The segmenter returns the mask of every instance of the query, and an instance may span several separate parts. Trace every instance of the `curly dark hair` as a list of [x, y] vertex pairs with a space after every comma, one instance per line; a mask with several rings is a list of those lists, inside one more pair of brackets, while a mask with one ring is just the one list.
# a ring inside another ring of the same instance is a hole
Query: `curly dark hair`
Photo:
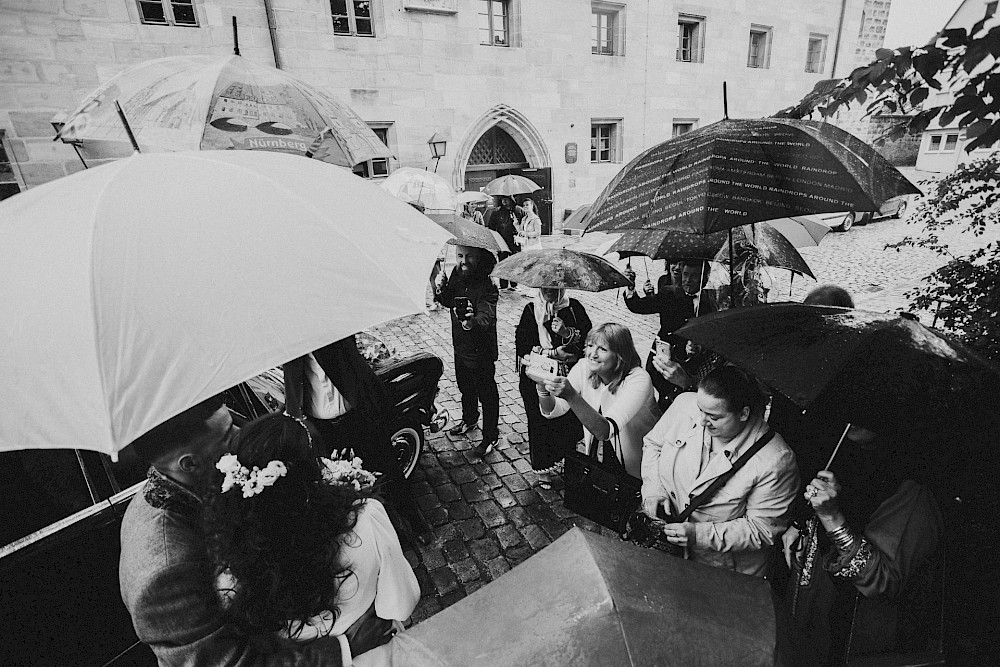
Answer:
[[252, 497], [244, 499], [239, 485], [222, 494], [220, 474], [205, 507], [203, 519], [209, 554], [217, 572], [229, 571], [237, 583], [229, 591], [226, 612], [230, 623], [248, 635], [285, 630], [292, 639], [299, 635], [308, 619], [326, 610], [339, 615], [335, 601], [339, 586], [353, 573], [341, 563], [342, 539], [356, 524], [358, 512], [367, 495], [347, 485], [332, 485], [323, 481], [317, 454], [302, 423], [276, 412], [249, 423], [234, 439], [233, 452], [247, 469], [265, 468], [272, 459], [284, 462], [288, 473]]

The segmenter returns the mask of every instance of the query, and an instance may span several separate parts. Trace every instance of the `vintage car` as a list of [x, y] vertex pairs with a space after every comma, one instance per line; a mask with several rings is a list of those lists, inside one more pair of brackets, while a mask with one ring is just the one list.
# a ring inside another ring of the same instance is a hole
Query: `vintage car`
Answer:
[[900, 196], [886, 201], [878, 211], [853, 211], [819, 214], [815, 216], [819, 221], [828, 226], [834, 231], [845, 232], [855, 225], [862, 226], [879, 219], [886, 218], [900, 218], [904, 216], [908, 206], [907, 196]]

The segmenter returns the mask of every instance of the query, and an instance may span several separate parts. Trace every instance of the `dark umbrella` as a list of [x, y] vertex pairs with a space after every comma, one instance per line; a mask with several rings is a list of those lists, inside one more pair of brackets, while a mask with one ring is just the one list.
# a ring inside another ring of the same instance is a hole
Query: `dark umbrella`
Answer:
[[968, 420], [995, 419], [1000, 409], [1000, 370], [952, 337], [926, 327], [907, 316], [841, 308], [785, 303], [729, 310], [702, 316], [680, 328], [676, 333], [718, 353], [805, 408], [821, 406], [832, 410], [845, 421], [884, 428], [894, 426], [911, 430], [934, 429]]
[[585, 227], [584, 221], [586, 216], [590, 209], [590, 204], [582, 205], [573, 210], [569, 216], [563, 221], [562, 227], [563, 231], [570, 230], [584, 231]]
[[883, 202], [895, 196], [921, 192], [870, 146], [845, 131], [826, 123], [769, 118], [720, 121], [647, 149], [625, 166], [597, 198], [587, 217], [588, 231], [616, 231], [624, 229], [670, 229], [699, 233], [711, 233], [754, 222], [799, 215], [850, 210], [878, 210]]
[[455, 239], [449, 239], [447, 243], [454, 245], [482, 248], [496, 254], [500, 252], [509, 252], [509, 248], [500, 235], [496, 232], [454, 213], [438, 214], [432, 214], [427, 215], [446, 230], [454, 235]]
[[[626, 230], [624, 234], [608, 248], [608, 252], [618, 252], [621, 257], [644, 255], [654, 259], [662, 259], [671, 262], [687, 259], [700, 259], [729, 263], [729, 232], [725, 231], [708, 234], [697, 234], [668, 230]], [[787, 238], [767, 223], [761, 223], [756, 225], [748, 225], [734, 229], [734, 244], [739, 252], [740, 245], [753, 245], [757, 250], [760, 261], [765, 265], [789, 270], [816, 279], [806, 262]]]
[[595, 292], [621, 287], [631, 286], [632, 282], [608, 260], [593, 254], [564, 249], [544, 249], [523, 251], [501, 261], [494, 269], [491, 276], [538, 288], [542, 287], [574, 289]]
[[594, 667], [638, 665], [774, 665], [776, 660], [776, 622], [767, 581], [695, 563], [575, 528], [507, 574], [396, 637], [391, 644], [392, 664], [398, 667], [424, 666], [457, 667], [521, 667], [527, 665]]

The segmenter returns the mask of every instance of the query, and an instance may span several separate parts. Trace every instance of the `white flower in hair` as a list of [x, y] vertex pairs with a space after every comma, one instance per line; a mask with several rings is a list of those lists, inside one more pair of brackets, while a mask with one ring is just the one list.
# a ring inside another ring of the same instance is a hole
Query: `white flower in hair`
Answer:
[[324, 480], [331, 484], [344, 484], [351, 485], [356, 490], [371, 488], [374, 484], [379, 473], [374, 473], [363, 469], [363, 463], [361, 458], [354, 455], [354, 451], [344, 450], [340, 452], [334, 450], [331, 454], [331, 458], [320, 457], [320, 462], [323, 467], [322, 474]]
[[278, 478], [286, 475], [287, 469], [284, 463], [278, 460], [271, 460], [263, 470], [255, 466], [252, 471], [241, 465], [236, 455], [232, 454], [227, 454], [222, 456], [216, 465], [217, 469], [226, 475], [220, 488], [222, 493], [226, 493], [235, 486], [241, 486], [243, 498], [249, 498], [260, 493], [265, 488], [273, 485]]

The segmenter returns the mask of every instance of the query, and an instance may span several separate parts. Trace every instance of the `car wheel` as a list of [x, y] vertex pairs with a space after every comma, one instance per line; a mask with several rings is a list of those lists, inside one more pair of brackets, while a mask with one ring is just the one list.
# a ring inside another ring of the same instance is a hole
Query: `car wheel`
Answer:
[[425, 437], [422, 425], [416, 419], [398, 424], [390, 439], [393, 449], [405, 478], [409, 477], [415, 468], [424, 447]]
[[836, 232], [846, 232], [854, 225], [856, 217], [854, 212], [849, 212], [848, 214], [847, 212], [839, 225], [833, 228]]
[[901, 218], [905, 215], [907, 208], [907, 200], [901, 200], [898, 205], [892, 217], [897, 218]]

